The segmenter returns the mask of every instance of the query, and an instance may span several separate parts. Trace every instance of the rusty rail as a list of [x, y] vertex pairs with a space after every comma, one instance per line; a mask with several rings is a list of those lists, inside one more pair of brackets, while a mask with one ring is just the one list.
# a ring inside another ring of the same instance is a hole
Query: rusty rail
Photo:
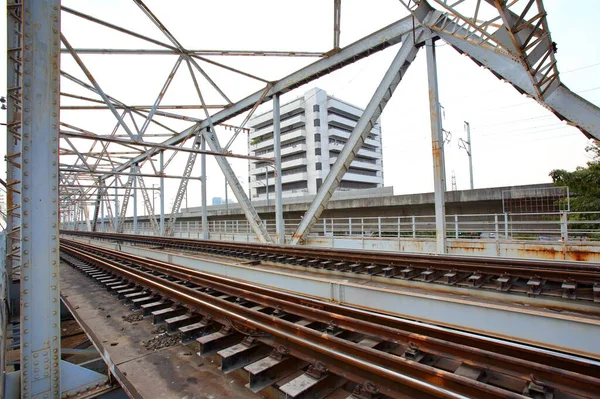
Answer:
[[[234, 320], [248, 328], [270, 334], [260, 340], [273, 346], [286, 345], [298, 357], [310, 362], [317, 360], [322, 361], [335, 373], [362, 385], [370, 381], [384, 388], [386, 395], [397, 397], [394, 393], [409, 386], [416, 397], [438, 397], [449, 394], [430, 387], [442, 386], [457, 394], [472, 397], [523, 397], [518, 394], [408, 359], [407, 353], [421, 352], [450, 359], [454, 361], [540, 385], [540, 381], [552, 389], [568, 392], [579, 397], [592, 397], [591, 388], [600, 382], [595, 376], [598, 370], [595, 366], [581, 359], [544, 352], [538, 352], [530, 348], [476, 337], [454, 331], [445, 331], [385, 316], [318, 301], [188, 269], [171, 264], [130, 255], [78, 242], [63, 240], [61, 250], [111, 273], [135, 282], [189, 307], [207, 314], [226, 325]], [[296, 316], [398, 345], [406, 350], [403, 356], [363, 347], [343, 339], [253, 310], [197, 290], [202, 287]], [[180, 281], [176, 282], [166, 280], [165, 276]]]
[[335, 263], [344, 265], [333, 270], [351, 271], [403, 279], [479, 288], [485, 284], [492, 284], [492, 288], [502, 291], [509, 291], [514, 287], [518, 287], [517, 280], [524, 280], [520, 287], [525, 287], [526, 294], [534, 296], [546, 294], [544, 286], [548, 287], [548, 292], [569, 299], [579, 299], [600, 302], [600, 264], [568, 261], [544, 261], [540, 260], [418, 254], [328, 249], [304, 247], [267, 245], [248, 243], [230, 243], [217, 241], [145, 236], [107, 233], [95, 233], [66, 231], [62, 233], [88, 237], [190, 250], [270, 262], [319, 267], [335, 267]]

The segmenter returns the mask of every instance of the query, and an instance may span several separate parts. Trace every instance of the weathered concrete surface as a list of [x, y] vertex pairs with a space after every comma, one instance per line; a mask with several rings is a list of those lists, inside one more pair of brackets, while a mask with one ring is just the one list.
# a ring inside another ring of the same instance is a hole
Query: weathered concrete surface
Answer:
[[[530, 298], [526, 295], [501, 293], [494, 290], [482, 290], [431, 284], [425, 285], [405, 284], [402, 280], [340, 273], [315, 273], [304, 268], [279, 267], [273, 264], [247, 265], [231, 259], [159, 250], [110, 242], [77, 238], [77, 240], [135, 255], [151, 258], [189, 268], [278, 289], [310, 297], [424, 322], [499, 338], [512, 340], [600, 360], [600, 341], [596, 339], [600, 331], [600, 319], [596, 304], [581, 304], [554, 298]], [[389, 280], [398, 280], [396, 285]]]
[[[570, 260], [592, 262], [600, 262], [600, 242], [582, 241], [571, 241], [566, 243], [557, 241], [552, 242], [546, 241], [477, 239], [470, 240], [462, 239], [447, 239], [447, 253], [458, 255], [491, 256], [554, 260]], [[394, 251], [414, 253], [436, 253], [436, 244], [434, 238], [387, 237], [345, 237], [323, 236], [308, 236], [306, 246], [345, 249]], [[209, 239], [214, 240], [247, 242], [259, 242], [252, 234], [211, 233]], [[181, 238], [201, 239], [201, 233], [194, 231], [180, 233], [174, 235]]]
[[217, 364], [196, 355], [196, 351], [185, 346], [178, 345], [154, 351], [148, 350], [143, 346], [143, 341], [147, 341], [157, 336], [151, 332], [155, 329], [150, 319], [127, 323], [122, 317], [132, 314], [126, 306], [102, 287], [76, 270], [63, 264], [60, 268], [61, 295], [64, 301], [109, 366], [112, 373], [127, 392], [131, 398], [193, 398], [204, 399], [227, 398], [263, 398], [244, 387], [244, 383], [229, 375], [224, 375], [218, 368]]
[[[328, 204], [322, 218], [347, 217], [400, 216], [423, 216], [434, 215], [434, 193], [425, 193], [401, 195], [394, 195], [391, 186], [380, 189], [362, 190], [343, 192], [337, 192]], [[545, 196], [543, 190], [554, 186], [548, 183], [518, 186], [513, 186], [454, 191], [445, 192], [446, 214], [498, 214], [503, 212], [502, 205], [502, 191], [528, 190], [534, 196], [539, 189], [538, 195]], [[314, 196], [294, 198], [285, 198], [283, 210], [285, 219], [299, 219], [308, 208]], [[207, 206], [209, 220], [242, 219], [244, 214], [237, 204]], [[185, 208], [178, 217], [178, 221], [201, 221], [201, 207]], [[270, 218], [274, 212], [274, 199], [272, 199], [268, 208], [265, 201], [258, 201], [252, 202], [261, 217]], [[143, 222], [147, 219], [140, 216], [138, 221]]]

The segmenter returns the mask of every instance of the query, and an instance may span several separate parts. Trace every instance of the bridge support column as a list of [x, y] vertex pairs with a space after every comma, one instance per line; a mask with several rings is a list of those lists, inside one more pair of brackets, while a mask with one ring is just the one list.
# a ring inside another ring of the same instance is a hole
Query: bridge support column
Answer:
[[[280, 103], [279, 94], [273, 95], [273, 135], [275, 166], [274, 181], [275, 203], [276, 235], [275, 243], [284, 244], [285, 242], [285, 231], [283, 215], [282, 194], [281, 158], [280, 137]], [[267, 175], [266, 185], [268, 193], [268, 173]]]
[[[201, 191], [202, 213], [202, 238], [206, 241], [208, 238], [208, 230], [207, 207], [207, 202], [206, 179], [206, 155], [203, 151], [201, 154]], [[201, 139], [201, 150], [204, 151], [206, 150], [206, 140], [203, 136]]]
[[446, 252], [445, 200], [444, 196], [446, 189], [445, 159], [443, 145], [444, 143], [440, 110], [437, 74], [437, 64], [435, 50], [435, 42], [429, 38], [426, 42], [427, 68], [428, 70], [429, 95], [433, 159], [434, 179], [435, 216], [436, 224], [436, 252], [442, 254]]

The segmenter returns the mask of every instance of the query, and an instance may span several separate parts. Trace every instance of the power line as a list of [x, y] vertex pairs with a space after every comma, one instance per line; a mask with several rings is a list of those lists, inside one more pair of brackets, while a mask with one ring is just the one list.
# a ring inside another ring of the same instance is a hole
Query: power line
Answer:
[[600, 65], [600, 63], [597, 63], [589, 65], [581, 67], [580, 67], [562, 72], [559, 73], [561, 74], [567, 74], [572, 72], [579, 71], [585, 69], [586, 69]]
[[555, 115], [549, 114], [551, 115], [540, 116], [525, 118], [509, 121], [498, 123], [491, 124], [480, 126], [472, 129], [474, 130], [479, 129], [496, 126], [505, 125], [523, 121], [524, 121], [547, 118], [554, 116]]

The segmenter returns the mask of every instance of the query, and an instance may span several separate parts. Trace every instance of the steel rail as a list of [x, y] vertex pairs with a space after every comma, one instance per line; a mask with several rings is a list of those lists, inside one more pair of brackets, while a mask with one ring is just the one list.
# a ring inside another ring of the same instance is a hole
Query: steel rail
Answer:
[[160, 245], [169, 245], [180, 248], [209, 247], [216, 248], [244, 250], [280, 255], [294, 256], [303, 258], [339, 261], [386, 266], [413, 267], [424, 269], [433, 269], [471, 273], [477, 273], [526, 278], [539, 278], [562, 282], [568, 280], [589, 284], [600, 283], [600, 264], [594, 263], [582, 263], [563, 261], [541, 261], [535, 260], [469, 257], [453, 255], [439, 255], [396, 253], [327, 249], [305, 247], [266, 245], [250, 243], [229, 243], [206, 240], [199, 240], [176, 238], [140, 236], [134, 235], [119, 235], [108, 233], [66, 232], [64, 233], [120, 240], [152, 243]]
[[[450, 341], [403, 330], [397, 324], [393, 327], [386, 325], [394, 319], [371, 313], [329, 304], [266, 288], [204, 273], [163, 262], [126, 254], [116, 251], [78, 242], [67, 241], [62, 243], [70, 248], [75, 248], [101, 256], [107, 256], [117, 261], [137, 264], [154, 271], [216, 290], [229, 295], [243, 298], [257, 304], [274, 308], [306, 318], [328, 324], [333, 320], [339, 328], [375, 337], [385, 341], [408, 346], [415, 346], [427, 353], [461, 360], [466, 359], [472, 364], [484, 369], [494, 369], [498, 372], [526, 379], [531, 375], [535, 375], [536, 379], [544, 381], [547, 385], [565, 392], [569, 392], [586, 397], [593, 397], [595, 390], [591, 391], [590, 388], [600, 383], [599, 379], [591, 377], [599, 371], [588, 363], [576, 364], [578, 373], [582, 372], [588, 376], [550, 366], [557, 360], [540, 352], [531, 351], [524, 353], [531, 358], [536, 358], [537, 362], [523, 360], [513, 356], [522, 354], [523, 348], [514, 349], [507, 345], [501, 348], [502, 354], [480, 349], [462, 339], [465, 334], [453, 333]], [[353, 312], [363, 317], [367, 315], [368, 321], [354, 317]], [[558, 358], [560, 365], [565, 367], [563, 359]], [[506, 354], [508, 348], [513, 350], [511, 355]]]
[[430, 397], [449, 398], [523, 398], [524, 396], [451, 373], [357, 344], [257, 311], [193, 289], [139, 270], [107, 261], [91, 256], [73, 248], [64, 247], [66, 252], [106, 269], [159, 293], [170, 297], [184, 305], [201, 310], [225, 325], [235, 321], [249, 328], [269, 334], [280, 344], [291, 343], [310, 350], [311, 358], [316, 353], [329, 368], [338, 367], [344, 371], [340, 375], [362, 384], [367, 380], [382, 384], [386, 389], [385, 394], [394, 397], [406, 397], [403, 391], [407, 386]]

